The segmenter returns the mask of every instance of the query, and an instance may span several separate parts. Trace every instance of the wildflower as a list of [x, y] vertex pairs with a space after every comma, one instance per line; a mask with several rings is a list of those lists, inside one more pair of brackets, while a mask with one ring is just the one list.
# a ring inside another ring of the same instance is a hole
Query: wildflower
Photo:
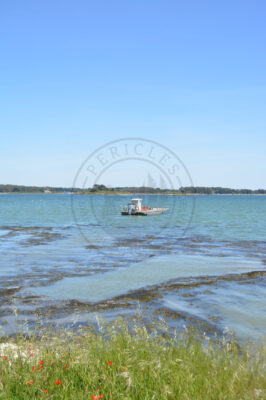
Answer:
[[43, 366], [41, 365], [40, 364], [39, 369], [43, 369]]
[[50, 363], [51, 367], [54, 363], [55, 365], [55, 361], [53, 361]]
[[63, 382], [61, 380], [56, 380], [56, 385], [59, 385]]
[[43, 393], [48, 394], [48, 390], [44, 389], [46, 390], [43, 390]]
[[28, 351], [33, 351], [34, 349], [32, 347], [28, 347]]
[[103, 397], [103, 394], [100, 394], [99, 398], [102, 399], [103, 399], [104, 395]]
[[7, 360], [7, 356], [3, 356], [3, 359], [6, 360]]
[[33, 373], [36, 369], [36, 367], [34, 365], [32, 368]]
[[40, 365], [44, 365], [44, 361], [40, 361]]
[[34, 355], [34, 353], [30, 353], [29, 356], [33, 357]]
[[112, 364], [112, 361], [108, 361], [108, 363], [111, 367]]
[[68, 372], [69, 368], [68, 363], [67, 365], [66, 363], [65, 368]]
[[27, 382], [28, 387], [29, 386], [34, 383], [34, 380], [31, 380]]

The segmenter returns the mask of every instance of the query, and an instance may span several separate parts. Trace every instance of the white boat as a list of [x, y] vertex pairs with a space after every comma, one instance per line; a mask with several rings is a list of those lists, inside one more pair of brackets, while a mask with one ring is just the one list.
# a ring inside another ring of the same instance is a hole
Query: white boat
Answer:
[[150, 215], [156, 215], [161, 214], [168, 210], [168, 208], [149, 207], [145, 206], [142, 205], [142, 199], [140, 198], [133, 198], [128, 205], [122, 206], [120, 207], [120, 211], [122, 215], [141, 215], [145, 216]]

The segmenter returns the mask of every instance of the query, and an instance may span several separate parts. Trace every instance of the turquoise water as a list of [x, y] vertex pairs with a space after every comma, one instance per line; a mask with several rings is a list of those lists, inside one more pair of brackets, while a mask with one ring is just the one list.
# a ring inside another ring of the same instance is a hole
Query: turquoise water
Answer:
[[[169, 207], [169, 211], [162, 215], [145, 217], [121, 216], [119, 209], [121, 204], [126, 204], [131, 197], [126, 196], [35, 195], [0, 195], [0, 322], [10, 333], [14, 327], [13, 310], [18, 307], [21, 318], [27, 318], [33, 322], [41, 310], [46, 320], [66, 321], [74, 316], [73, 300], [80, 302], [78, 308], [80, 319], [84, 321], [83, 305], [87, 303], [95, 311], [109, 308], [105, 305], [112, 300], [113, 305], [108, 317], [121, 313], [121, 307], [128, 312], [140, 307], [147, 311], [164, 308], [203, 320], [219, 329], [234, 330], [239, 337], [255, 339], [262, 338], [266, 328], [265, 285], [266, 243], [266, 196], [165, 196], [143, 195], [143, 202], [149, 206]], [[139, 289], [151, 289], [159, 295], [144, 303], [138, 301]], [[131, 296], [127, 310], [120, 299], [126, 295]], [[212, 280], [210, 291], [205, 288], [206, 278]], [[262, 272], [252, 275], [253, 270]]]
[[[178, 233], [187, 226], [192, 217], [189, 228], [190, 232], [203, 235], [210, 235], [214, 239], [232, 239], [265, 240], [266, 210], [266, 196], [247, 195], [243, 196], [188, 196], [184, 197], [164, 196], [142, 196], [147, 205], [170, 207], [170, 211], [167, 215], [157, 216], [155, 220], [146, 219], [136, 220], [132, 219], [126, 221], [124, 217], [120, 216], [119, 209], [120, 204], [127, 204], [131, 196], [89, 196], [53, 195], [0, 195], [0, 225], [31, 226], [49, 226], [58, 227], [75, 225], [71, 204], [72, 198], [78, 215], [78, 223], [83, 224], [98, 222], [97, 218], [107, 217], [107, 221], [100, 220], [101, 224], [105, 225], [110, 221], [117, 226], [137, 227], [146, 228], [164, 225], [165, 221], [171, 225], [180, 224]], [[176, 215], [172, 216], [171, 211], [175, 202]], [[96, 209], [95, 215], [92, 215], [92, 208]]]

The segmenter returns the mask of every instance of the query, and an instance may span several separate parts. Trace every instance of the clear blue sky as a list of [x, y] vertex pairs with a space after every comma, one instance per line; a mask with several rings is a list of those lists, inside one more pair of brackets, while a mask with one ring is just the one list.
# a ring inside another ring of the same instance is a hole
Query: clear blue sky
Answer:
[[107, 141], [129, 136], [141, 137], [158, 141], [169, 147], [178, 154], [190, 171], [195, 185], [257, 188], [266, 186], [266, 2], [254, 0], [194, 1], [141, 0], [129, 1], [42, 0], [38, 1], [2, 0], [0, 6], [0, 132], [1, 138], [0, 183], [71, 186], [77, 169], [89, 153]]

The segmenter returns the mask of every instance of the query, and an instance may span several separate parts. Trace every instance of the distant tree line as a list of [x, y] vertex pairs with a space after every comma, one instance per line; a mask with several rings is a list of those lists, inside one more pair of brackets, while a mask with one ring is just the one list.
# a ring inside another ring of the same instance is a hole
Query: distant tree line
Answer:
[[110, 188], [102, 184], [95, 184], [92, 188], [84, 189], [76, 188], [54, 187], [45, 187], [29, 186], [4, 184], [0, 184], [0, 193], [63, 193], [68, 192], [84, 194], [89, 193], [122, 193], [139, 194], [137, 193], [158, 194], [207, 194], [211, 195], [220, 194], [266, 194], [266, 189], [259, 189], [255, 190], [247, 189], [236, 189], [217, 187], [182, 187], [179, 189], [174, 190], [168, 189], [163, 189], [143, 186], [139, 187], [118, 187]]
[[178, 190], [182, 193], [187, 194], [266, 194], [266, 190], [264, 189], [251, 190], [249, 189], [236, 189], [217, 187], [182, 187]]
[[179, 189], [174, 190], [168, 189], [163, 189], [151, 187], [141, 186], [143, 187], [119, 187], [109, 188], [102, 184], [96, 184], [91, 188], [87, 191], [92, 193], [99, 192], [115, 192], [138, 193], [166, 193], [170, 194], [174, 193], [179, 194], [266, 194], [266, 189], [259, 189], [255, 190], [247, 189], [236, 189], [217, 187], [182, 187]]
[[33, 186], [13, 185], [9, 184], [3, 185], [5, 184], [0, 184], [0, 193], [51, 193], [55, 193], [74, 192], [78, 192], [82, 189], [73, 188], [55, 187], [41, 187]]

